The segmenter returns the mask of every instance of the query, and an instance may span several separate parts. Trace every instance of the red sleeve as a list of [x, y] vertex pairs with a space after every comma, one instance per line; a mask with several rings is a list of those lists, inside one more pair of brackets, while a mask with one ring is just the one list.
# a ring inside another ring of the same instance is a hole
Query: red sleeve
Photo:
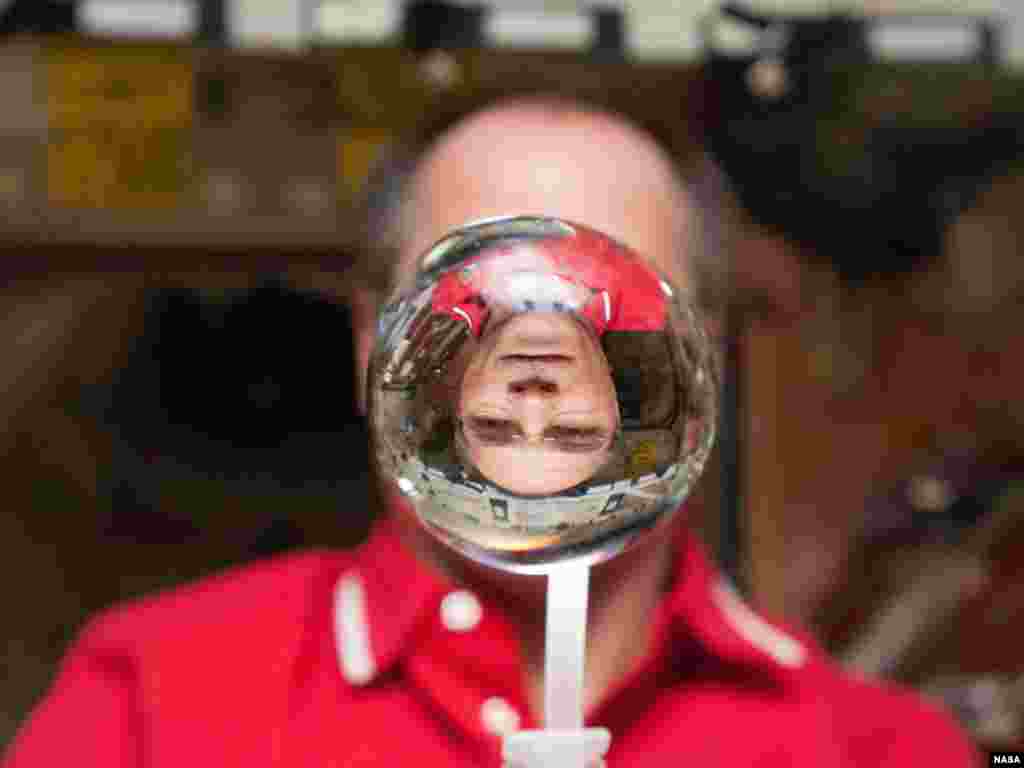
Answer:
[[88, 642], [88, 631], [64, 659], [53, 687], [24, 724], [0, 762], [0, 768], [51, 768], [55, 766], [75, 766], [79, 768], [123, 768], [141, 766], [140, 730], [135, 665], [129, 656], [99, 650]]
[[940, 765], [944, 768], [975, 768], [980, 765], [981, 756], [967, 734], [946, 710], [908, 689], [889, 683], [846, 679], [846, 695], [837, 698], [842, 703], [834, 715], [851, 737], [851, 751], [857, 765], [871, 765], [880, 768], [896, 768], [909, 765]]
[[976, 768], [982, 764], [980, 754], [966, 733], [951, 716], [927, 703], [915, 702], [916, 712], [910, 713], [908, 708], [908, 717], [902, 722], [893, 722], [892, 740], [885, 752], [885, 762], [881, 764], [886, 768], [911, 765], [940, 765], [946, 768]]

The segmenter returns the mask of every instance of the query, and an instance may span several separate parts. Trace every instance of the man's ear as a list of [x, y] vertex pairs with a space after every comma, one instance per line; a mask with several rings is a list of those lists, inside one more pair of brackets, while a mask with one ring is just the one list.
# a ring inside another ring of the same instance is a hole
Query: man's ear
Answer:
[[354, 287], [349, 291], [348, 298], [352, 321], [357, 403], [360, 411], [365, 417], [366, 413], [367, 376], [370, 358], [376, 338], [377, 315], [379, 301], [374, 293], [363, 287]]

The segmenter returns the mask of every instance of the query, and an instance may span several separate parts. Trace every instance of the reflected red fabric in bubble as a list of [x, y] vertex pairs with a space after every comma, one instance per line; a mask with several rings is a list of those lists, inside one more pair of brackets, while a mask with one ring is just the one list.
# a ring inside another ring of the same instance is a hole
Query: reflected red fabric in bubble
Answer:
[[665, 328], [667, 312], [666, 296], [658, 274], [628, 249], [605, 236], [584, 227], [575, 227], [576, 235], [498, 244], [467, 260], [461, 269], [452, 270], [439, 280], [432, 299], [432, 309], [467, 323], [474, 335], [479, 335], [486, 320], [488, 287], [497, 283], [501, 276], [518, 271], [536, 271], [548, 274], [567, 283], [585, 286], [593, 295], [581, 311], [599, 335], [607, 331], [659, 331]]

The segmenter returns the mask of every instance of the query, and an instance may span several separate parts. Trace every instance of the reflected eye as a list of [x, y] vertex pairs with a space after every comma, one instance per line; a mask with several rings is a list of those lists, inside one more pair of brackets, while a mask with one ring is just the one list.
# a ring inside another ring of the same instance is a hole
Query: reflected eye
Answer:
[[467, 426], [476, 439], [483, 443], [493, 445], [505, 445], [524, 435], [518, 425], [511, 421], [490, 417], [474, 417], [469, 418]]
[[[561, 451], [571, 453], [580, 453], [595, 452], [607, 447], [610, 439], [610, 432], [601, 428], [570, 425], [554, 425], [545, 430], [543, 438], [545, 443], [553, 444]], [[465, 424], [467, 432], [480, 443], [493, 446], [505, 446], [525, 439], [525, 435], [519, 424], [513, 421], [499, 418], [482, 416], [471, 416]]]
[[606, 430], [592, 427], [566, 426], [556, 425], [546, 430], [545, 437], [555, 442], [561, 450], [572, 452], [587, 452], [600, 450], [608, 444], [609, 434]]

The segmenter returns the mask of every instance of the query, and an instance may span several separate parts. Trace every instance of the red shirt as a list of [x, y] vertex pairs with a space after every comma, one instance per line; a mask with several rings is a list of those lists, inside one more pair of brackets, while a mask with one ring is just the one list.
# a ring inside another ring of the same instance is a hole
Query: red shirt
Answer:
[[432, 297], [432, 309], [467, 323], [473, 336], [479, 336], [487, 313], [486, 296], [500, 277], [520, 270], [541, 272], [548, 281], [558, 280], [584, 287], [591, 296], [579, 310], [601, 336], [606, 330], [655, 331], [664, 329], [667, 311], [666, 297], [671, 295], [671, 288], [650, 268], [615, 242], [595, 232], [577, 226], [574, 236], [503, 244], [467, 261], [460, 269], [448, 272], [439, 282]]
[[[108, 612], [88, 625], [66, 658], [52, 690], [24, 726], [2, 764], [3, 768], [242, 766], [481, 768], [499, 766], [502, 731], [540, 727], [527, 710], [515, 631], [499, 609], [446, 582], [410, 555], [387, 522], [379, 524], [368, 542], [353, 552], [300, 554], [267, 561]], [[903, 690], [854, 679], [839, 672], [808, 639], [760, 618], [727, 589], [690, 536], [679, 543], [675, 586], [659, 606], [650, 653], [586, 720], [612, 731], [608, 768], [667, 768], [747, 765], [768, 768], [935, 765], [958, 768], [976, 764], [969, 742], [946, 715]]]

